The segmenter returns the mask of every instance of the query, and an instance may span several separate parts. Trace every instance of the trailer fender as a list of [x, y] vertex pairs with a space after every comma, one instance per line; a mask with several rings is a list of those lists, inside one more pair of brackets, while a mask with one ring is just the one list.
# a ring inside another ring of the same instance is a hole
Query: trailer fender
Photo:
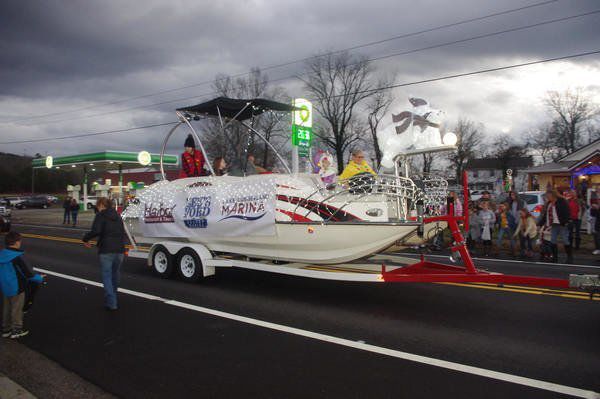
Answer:
[[203, 273], [204, 277], [215, 275], [215, 266], [207, 266], [208, 261], [213, 259], [213, 255], [211, 253], [204, 245], [196, 243], [190, 243], [170, 241], [164, 241], [153, 244], [149, 252], [148, 261], [148, 265], [152, 267], [152, 260], [154, 251], [158, 245], [163, 245], [172, 256], [176, 256], [179, 251], [184, 248], [189, 248], [196, 252], [202, 263]]

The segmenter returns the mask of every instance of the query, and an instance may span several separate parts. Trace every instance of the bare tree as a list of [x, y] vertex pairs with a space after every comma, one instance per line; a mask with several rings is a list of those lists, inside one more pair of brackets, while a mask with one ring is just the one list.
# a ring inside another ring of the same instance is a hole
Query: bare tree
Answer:
[[[380, 125], [381, 120], [388, 112], [394, 98], [391, 90], [384, 91], [377, 91], [368, 101], [366, 107], [368, 113], [367, 118], [368, 125], [373, 145], [376, 164], [376, 167], [379, 168], [381, 163], [382, 155], [377, 136], [377, 131]], [[395, 80], [392, 78], [385, 78], [379, 80], [376, 87], [385, 87]]]
[[424, 152], [422, 155], [422, 168], [421, 168], [423, 173], [431, 173], [433, 166], [438, 158], [439, 153], [430, 153]]
[[[207, 123], [207, 131], [212, 132], [208, 138], [209, 152], [215, 156], [225, 156], [234, 162], [242, 162], [246, 150], [254, 153], [257, 160], [262, 160], [263, 167], [271, 166], [272, 158], [268, 143], [255, 144], [254, 135], [245, 128], [238, 124], [231, 124], [224, 132], [220, 131], [220, 122], [212, 120]], [[247, 99], [261, 97], [287, 102], [289, 98], [281, 87], [270, 88], [268, 76], [257, 68], [253, 68], [247, 77], [234, 79], [225, 75], [217, 75], [213, 87], [219, 95], [232, 98], [242, 98]], [[252, 122], [254, 128], [261, 131], [265, 139], [277, 147], [281, 143], [277, 143], [286, 136], [281, 129], [280, 116], [268, 112], [257, 116]]]
[[454, 130], [454, 131], [458, 138], [457, 145], [457, 150], [449, 153], [448, 159], [455, 170], [457, 183], [462, 183], [462, 175], [468, 160], [473, 158], [477, 155], [478, 147], [482, 143], [483, 135], [483, 126], [465, 118], [460, 118]]
[[527, 132], [525, 138], [527, 147], [532, 154], [541, 157], [542, 163], [546, 163], [550, 161], [555, 161], [563, 155], [561, 149], [556, 146], [553, 136], [551, 132], [552, 128], [552, 124], [545, 124], [536, 129]]
[[598, 108], [584, 92], [581, 88], [573, 90], [569, 89], [563, 92], [552, 91], [548, 92], [544, 102], [553, 117], [553, 123], [555, 128], [551, 131], [554, 135], [553, 139], [558, 147], [563, 149], [567, 153], [571, 153], [580, 147], [583, 142], [582, 137], [582, 133], [588, 123], [594, 119], [598, 114]]
[[[511, 168], [511, 162], [516, 159], [526, 157], [528, 152], [527, 147], [516, 142], [512, 137], [507, 134], [503, 134], [496, 137], [493, 141], [492, 150], [489, 154], [492, 157], [498, 159], [499, 165], [503, 176], [505, 175], [507, 170]], [[513, 170], [513, 177], [517, 176], [518, 170]]]
[[372, 69], [366, 57], [358, 56], [352, 56], [347, 52], [328, 54], [311, 58], [306, 64], [306, 78], [300, 78], [314, 98], [313, 104], [316, 110], [328, 123], [328, 127], [315, 129], [315, 134], [336, 153], [339, 173], [344, 169], [344, 154], [352, 145], [360, 140], [357, 129], [349, 129], [356, 120], [356, 114], [359, 104], [376, 93], [371, 82]]

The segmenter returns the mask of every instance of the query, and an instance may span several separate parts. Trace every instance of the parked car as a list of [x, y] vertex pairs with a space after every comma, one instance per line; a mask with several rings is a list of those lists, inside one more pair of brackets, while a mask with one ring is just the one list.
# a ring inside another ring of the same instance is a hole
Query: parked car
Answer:
[[526, 191], [524, 192], [519, 192], [519, 197], [525, 202], [528, 209], [534, 218], [538, 218], [544, 206], [545, 202], [545, 192], [541, 191]]
[[470, 201], [477, 201], [481, 198], [482, 194], [481, 195], [482, 191], [478, 190], [471, 190], [469, 196]]
[[6, 232], [10, 231], [11, 227], [11, 220], [10, 216], [8, 216], [0, 215], [0, 232]]
[[55, 196], [49, 195], [47, 197], [50, 202], [54, 204], [58, 203], [59, 198]]
[[18, 209], [33, 208], [48, 208], [51, 204], [46, 195], [43, 196], [35, 196], [27, 199], [14, 206]]
[[6, 197], [2, 198], [3, 203], [9, 207], [14, 207], [18, 204], [21, 203], [27, 199], [27, 197], [9, 196], [11, 197]]
[[0, 205], [0, 216], [5, 216], [10, 218], [12, 213], [11, 208], [5, 205]]
[[[99, 197], [93, 196], [88, 196], [87, 198], [86, 209], [91, 209], [96, 206], [97, 198]], [[82, 197], [81, 197], [79, 202], [82, 203], [84, 202], [84, 198]]]

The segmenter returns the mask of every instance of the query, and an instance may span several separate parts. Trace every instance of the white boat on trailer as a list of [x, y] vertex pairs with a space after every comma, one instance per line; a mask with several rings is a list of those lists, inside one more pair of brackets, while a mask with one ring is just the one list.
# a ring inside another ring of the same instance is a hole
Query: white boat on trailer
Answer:
[[[570, 275], [568, 280], [533, 276], [514, 276], [477, 269], [468, 251], [459, 226], [462, 221], [468, 229], [468, 216], [455, 216], [451, 202], [446, 216], [438, 214], [447, 197], [447, 182], [441, 178], [418, 176], [400, 176], [398, 162], [394, 176], [374, 175], [358, 176], [333, 186], [325, 186], [317, 175], [293, 173], [271, 144], [245, 120], [268, 111], [296, 111], [292, 106], [265, 100], [237, 100], [218, 98], [208, 102], [176, 111], [180, 121], [164, 139], [161, 155], [161, 169], [164, 180], [150, 186], [140, 195], [139, 202], [128, 206], [122, 214], [126, 230], [133, 247], [129, 252], [130, 257], [145, 258], [158, 275], [169, 278], [176, 269], [184, 280], [193, 281], [213, 275], [217, 267], [233, 267], [321, 279], [368, 282], [476, 282], [498, 284], [517, 284], [563, 288], [574, 287], [589, 292], [591, 300], [600, 290], [600, 278], [596, 275]], [[185, 124], [190, 128], [207, 160], [206, 152], [190, 121], [201, 116], [219, 116], [223, 130], [235, 120], [266, 142], [283, 163], [288, 173], [239, 177], [216, 177], [208, 164], [213, 176], [166, 181], [162, 160], [168, 139], [180, 125]], [[427, 261], [422, 254], [421, 260], [377, 253], [398, 241], [414, 235], [427, 236], [428, 227], [436, 225], [431, 231], [439, 229], [438, 223], [447, 224], [454, 241], [452, 251], [459, 253], [463, 266], [445, 264]], [[466, 173], [463, 180], [466, 204], [468, 198]], [[431, 151], [443, 151], [449, 148], [439, 147]]]
[[[400, 175], [398, 168], [395, 175], [360, 175], [333, 185], [325, 185], [317, 174], [293, 173], [283, 158], [254, 126], [246, 121], [266, 112], [293, 112], [299, 110], [290, 105], [261, 99], [243, 100], [218, 98], [208, 102], [180, 109], [176, 113], [180, 121], [167, 135], [162, 146], [161, 159], [169, 139], [179, 126], [187, 125], [207, 160], [208, 156], [200, 138], [191, 122], [203, 118], [219, 118], [223, 130], [233, 123], [238, 123], [252, 134], [264, 140], [278, 158], [287, 173], [241, 176], [215, 176], [209, 161], [211, 176], [189, 178], [167, 181], [161, 164], [164, 179], [148, 187], [139, 195], [138, 202], [127, 207], [122, 215], [132, 244], [150, 246], [149, 261], [156, 266], [157, 248], [161, 248], [165, 258], [159, 257], [163, 264], [183, 261], [180, 251], [189, 249], [201, 254], [194, 260], [209, 264], [216, 254], [225, 254], [278, 262], [309, 264], [337, 264], [369, 257], [422, 230], [422, 209], [439, 208], [445, 200], [447, 192], [447, 182], [441, 178], [429, 177], [416, 180]], [[134, 250], [132, 254], [145, 255]]]

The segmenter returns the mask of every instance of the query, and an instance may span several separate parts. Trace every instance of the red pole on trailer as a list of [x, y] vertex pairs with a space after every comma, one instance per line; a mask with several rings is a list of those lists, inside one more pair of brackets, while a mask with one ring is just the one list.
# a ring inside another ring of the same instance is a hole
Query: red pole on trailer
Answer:
[[468, 210], [469, 200], [469, 194], [468, 183], [467, 172], [463, 170], [463, 195], [464, 199], [463, 210], [464, 224], [465, 232], [467, 232], [468, 234], [469, 228], [469, 214]]

